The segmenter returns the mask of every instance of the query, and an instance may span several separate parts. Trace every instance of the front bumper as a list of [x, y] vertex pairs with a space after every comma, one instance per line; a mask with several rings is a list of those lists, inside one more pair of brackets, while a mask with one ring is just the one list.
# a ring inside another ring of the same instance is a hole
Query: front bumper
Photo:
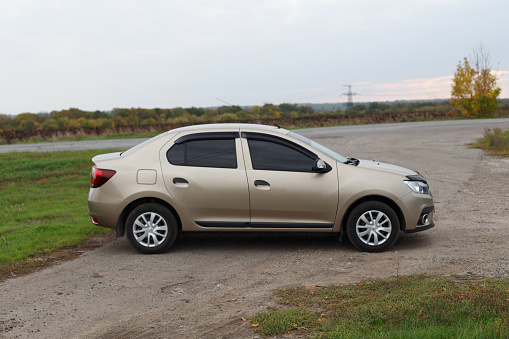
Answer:
[[433, 223], [432, 221], [431, 224], [424, 226], [416, 227], [415, 229], [405, 230], [405, 233], [414, 233], [422, 231], [427, 230], [434, 227], [435, 225], [434, 221]]
[[434, 205], [433, 205], [422, 208], [421, 212], [417, 220], [417, 224], [415, 228], [405, 229], [405, 233], [413, 233], [423, 231], [434, 227], [435, 225], [434, 220], [433, 222], [434, 212]]
[[426, 230], [434, 227], [434, 203], [431, 194], [421, 194], [412, 192], [401, 199], [398, 204], [400, 206], [405, 218], [405, 223], [402, 231], [406, 233], [412, 233]]

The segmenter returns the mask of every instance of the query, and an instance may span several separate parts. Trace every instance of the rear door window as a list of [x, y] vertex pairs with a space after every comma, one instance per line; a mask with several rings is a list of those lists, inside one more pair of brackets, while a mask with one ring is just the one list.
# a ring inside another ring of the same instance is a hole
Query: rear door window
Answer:
[[173, 145], [167, 152], [167, 159], [171, 164], [179, 166], [209, 167], [222, 168], [237, 168], [237, 162], [235, 142], [235, 138], [229, 138], [225, 139], [204, 139], [190, 140]]

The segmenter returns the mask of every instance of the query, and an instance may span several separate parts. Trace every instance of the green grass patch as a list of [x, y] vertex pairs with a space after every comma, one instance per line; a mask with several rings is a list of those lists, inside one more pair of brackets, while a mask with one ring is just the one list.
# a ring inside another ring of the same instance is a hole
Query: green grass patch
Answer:
[[75, 245], [96, 234], [107, 232], [110, 230], [95, 226], [91, 223], [88, 214], [87, 198], [90, 182], [91, 158], [95, 155], [112, 151], [90, 151], [39, 153], [8, 153], [0, 154], [0, 209], [0, 265], [12, 264], [37, 254], [52, 252], [66, 246]]
[[296, 331], [308, 331], [308, 336], [314, 338], [500, 338], [509, 338], [509, 279], [490, 279], [486, 278], [469, 280], [434, 278], [423, 276], [411, 276], [372, 281], [367, 281], [359, 284], [343, 286], [330, 286], [326, 288], [312, 288], [298, 287], [275, 291], [279, 304], [278, 309], [256, 315], [249, 320], [260, 334], [264, 336]]
[[271, 312], [264, 312], [255, 316], [250, 319], [259, 332], [265, 335], [274, 335], [304, 328], [314, 327], [319, 318], [310, 310], [303, 308], [293, 308], [285, 310], [279, 310]]
[[488, 129], [485, 130], [483, 138], [479, 139], [476, 143], [472, 144], [473, 147], [480, 148], [489, 153], [494, 155], [503, 156], [509, 156], [509, 129], [503, 131], [499, 128], [492, 129], [494, 130]]

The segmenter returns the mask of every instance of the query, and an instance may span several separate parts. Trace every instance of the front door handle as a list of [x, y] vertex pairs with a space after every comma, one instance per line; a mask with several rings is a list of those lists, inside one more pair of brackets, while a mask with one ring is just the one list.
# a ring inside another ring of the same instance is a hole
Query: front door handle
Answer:
[[270, 185], [267, 181], [261, 180], [256, 180], [255, 179], [254, 184], [256, 187], [261, 186], [266, 186], [270, 187]]
[[188, 184], [188, 181], [185, 179], [179, 177], [175, 177], [174, 179], [173, 177], [173, 183], [176, 184]]

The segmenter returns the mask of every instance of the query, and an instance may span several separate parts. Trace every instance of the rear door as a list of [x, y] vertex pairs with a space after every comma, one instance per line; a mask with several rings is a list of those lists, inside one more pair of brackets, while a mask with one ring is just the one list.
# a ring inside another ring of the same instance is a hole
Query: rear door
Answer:
[[165, 184], [168, 191], [187, 213], [198, 225], [207, 227], [222, 226], [242, 226], [249, 222], [249, 197], [245, 169], [238, 129], [237, 131], [219, 132], [190, 133], [178, 136], [174, 144], [162, 149], [161, 154], [162, 171]]

